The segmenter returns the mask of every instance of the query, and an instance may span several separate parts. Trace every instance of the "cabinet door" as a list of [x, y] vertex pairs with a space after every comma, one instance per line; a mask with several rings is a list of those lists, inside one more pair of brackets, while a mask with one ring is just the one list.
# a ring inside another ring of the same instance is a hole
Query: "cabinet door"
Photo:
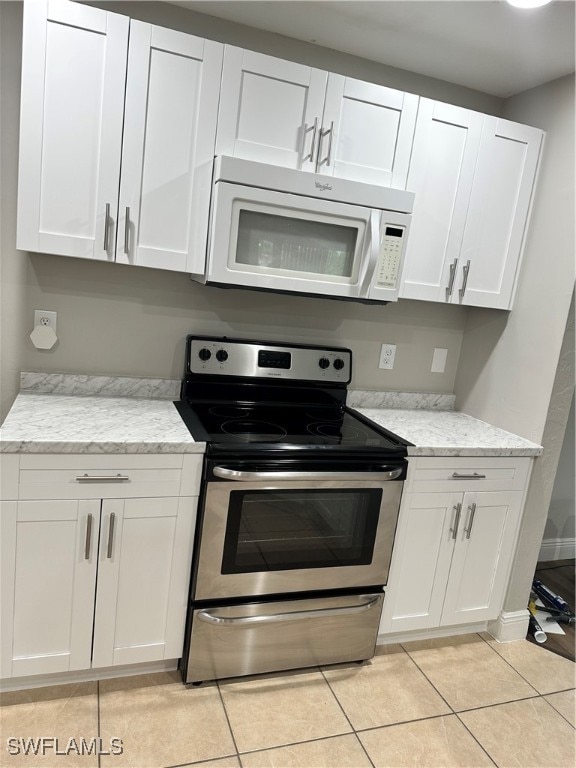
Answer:
[[286, 167], [314, 172], [328, 73], [307, 66], [230, 46], [225, 47], [216, 149], [217, 153]]
[[179, 271], [199, 273], [204, 271], [208, 224], [209, 205], [223, 48], [221, 44], [137, 21], [131, 21], [127, 79], [120, 193], [119, 222], [116, 249], [117, 262]]
[[441, 625], [447, 625], [484, 621], [496, 618], [501, 608], [513, 556], [521, 513], [523, 492], [486, 492], [466, 493], [463, 500], [462, 519], [458, 532], [442, 616]]
[[129, 21], [126, 17], [74, 2], [39, 0], [25, 3], [21, 108], [17, 248], [87, 258], [113, 260], [117, 211], [126, 63]]
[[171, 498], [103, 500], [92, 666], [102, 667], [177, 658], [182, 655], [197, 497]]
[[418, 96], [335, 74], [329, 74], [318, 154], [317, 172], [383, 186], [405, 189], [416, 120]]
[[395, 632], [439, 626], [446, 586], [454, 545], [453, 532], [462, 495], [458, 493], [408, 493], [403, 496], [384, 605], [380, 632]]
[[467, 278], [463, 295], [455, 290], [454, 298], [467, 305], [511, 309], [514, 290], [537, 168], [543, 134], [540, 130], [493, 117], [485, 116], [476, 170], [462, 247], [456, 289], [462, 287], [466, 266]]
[[400, 297], [445, 302], [457, 296], [455, 279], [472, 187], [483, 119], [482, 114], [421, 98], [419, 107], [413, 148], [406, 188], [416, 193], [414, 208], [403, 271], [403, 278]]
[[1, 620], [2, 677], [38, 675], [90, 668], [100, 502], [95, 500], [68, 500], [64, 501], [39, 501], [1, 502], [0, 509], [2, 571]]

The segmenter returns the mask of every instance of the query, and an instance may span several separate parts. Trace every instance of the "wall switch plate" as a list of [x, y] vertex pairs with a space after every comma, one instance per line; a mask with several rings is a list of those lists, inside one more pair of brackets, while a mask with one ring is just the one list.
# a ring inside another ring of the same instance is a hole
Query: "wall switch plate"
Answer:
[[445, 370], [448, 350], [445, 348], [435, 348], [434, 350], [432, 363], [431, 368], [431, 372], [439, 373], [443, 373]]
[[379, 363], [379, 368], [384, 369], [393, 369], [394, 365], [395, 356], [396, 350], [396, 344], [382, 344]]
[[56, 333], [57, 316], [57, 312], [53, 311], [41, 310], [34, 310], [34, 327], [40, 326], [49, 327], [53, 329]]

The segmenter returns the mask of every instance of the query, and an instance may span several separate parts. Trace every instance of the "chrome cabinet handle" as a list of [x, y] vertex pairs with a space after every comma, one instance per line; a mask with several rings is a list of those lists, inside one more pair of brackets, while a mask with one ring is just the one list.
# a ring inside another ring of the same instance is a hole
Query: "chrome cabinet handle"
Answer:
[[85, 552], [84, 559], [88, 561], [90, 557], [92, 528], [93, 516], [91, 512], [87, 516], [86, 530], [85, 547]]
[[130, 233], [130, 207], [126, 207], [125, 212], [125, 217], [124, 240], [124, 252], [129, 255]]
[[374, 480], [385, 481], [397, 479], [403, 473], [403, 467], [387, 471], [377, 472], [354, 472], [350, 473], [332, 472], [301, 472], [279, 471], [264, 472], [256, 471], [242, 471], [217, 466], [212, 469], [214, 475], [223, 479], [238, 481], [255, 481], [322, 480]]
[[104, 235], [103, 249], [107, 252], [109, 247], [109, 231], [110, 209], [110, 205], [111, 204], [107, 203], [105, 209]]
[[331, 121], [330, 128], [326, 130], [320, 130], [320, 134], [319, 149], [318, 153], [320, 157], [320, 155], [324, 137], [329, 135], [329, 142], [327, 155], [324, 160], [319, 159], [318, 165], [326, 164], [326, 166], [330, 166], [331, 162], [331, 158], [333, 139], [334, 125], [334, 121]]
[[452, 475], [452, 479], [461, 480], [469, 480], [486, 479], [486, 475], [475, 472], [471, 474], [461, 474], [453, 471]]
[[456, 274], [457, 260], [456, 258], [450, 266], [450, 272], [448, 285], [446, 289], [447, 295], [447, 299], [451, 297], [453, 290], [454, 282]]
[[106, 554], [107, 559], [112, 559], [113, 540], [114, 536], [115, 520], [115, 513], [111, 512], [109, 520], [109, 526], [107, 548], [107, 556]]
[[469, 519], [468, 526], [465, 530], [466, 538], [469, 539], [471, 534], [473, 524], [476, 511], [476, 503], [472, 503], [468, 508], [470, 515]]
[[327, 608], [275, 614], [267, 614], [252, 616], [246, 616], [231, 618], [219, 617], [208, 611], [200, 611], [196, 616], [201, 620], [208, 623], [221, 626], [234, 626], [261, 623], [267, 623], [307, 619], [317, 616], [319, 617], [356, 614], [363, 613], [369, 610], [378, 602], [380, 595], [366, 595], [367, 601], [356, 606], [335, 608]]
[[[304, 125], [302, 144], [302, 160], [307, 161], [314, 162], [314, 155], [315, 151], [317, 134], [318, 126], [318, 119], [317, 116], [314, 120], [314, 124], [309, 129], [307, 124]], [[310, 152], [309, 154], [304, 156], [304, 151], [306, 139], [306, 135], [309, 130], [313, 130]]]
[[76, 482], [122, 482], [129, 481], [129, 476], [119, 474], [115, 475], [89, 475], [86, 473], [81, 476], [76, 476]]
[[463, 268], [463, 279], [462, 286], [459, 290], [460, 301], [464, 296], [465, 292], [470, 268], [470, 260], [468, 260]]
[[452, 539], [456, 540], [459, 525], [462, 507], [462, 503], [459, 503], [452, 508], [455, 510], [455, 515], [454, 526], [449, 530], [452, 534]]

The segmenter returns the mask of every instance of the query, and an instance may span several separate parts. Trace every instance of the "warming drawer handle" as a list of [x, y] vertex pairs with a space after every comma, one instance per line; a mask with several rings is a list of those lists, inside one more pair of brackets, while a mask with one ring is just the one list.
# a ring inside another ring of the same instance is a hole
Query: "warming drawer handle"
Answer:
[[404, 468], [397, 468], [389, 471], [377, 472], [355, 472], [351, 473], [337, 472], [302, 472], [280, 471], [241, 471], [217, 466], [212, 469], [214, 475], [223, 479], [237, 481], [273, 481], [340, 480], [344, 481], [369, 480], [388, 481], [400, 478]]
[[203, 621], [214, 625], [223, 626], [232, 626], [279, 622], [296, 620], [307, 619], [317, 616], [319, 617], [360, 614], [370, 610], [378, 601], [381, 595], [378, 594], [374, 595], [366, 595], [367, 601], [356, 606], [335, 608], [326, 608], [275, 614], [266, 614], [255, 616], [245, 616], [233, 618], [225, 618], [216, 616], [208, 611], [199, 611], [198, 618]]
[[461, 474], [453, 471], [452, 475], [452, 479], [461, 480], [467, 480], [486, 479], [486, 475], [475, 472], [471, 474]]
[[130, 477], [126, 475], [122, 475], [119, 473], [115, 475], [88, 475], [87, 473], [81, 476], [76, 476], [76, 481], [81, 482], [124, 482], [129, 481]]

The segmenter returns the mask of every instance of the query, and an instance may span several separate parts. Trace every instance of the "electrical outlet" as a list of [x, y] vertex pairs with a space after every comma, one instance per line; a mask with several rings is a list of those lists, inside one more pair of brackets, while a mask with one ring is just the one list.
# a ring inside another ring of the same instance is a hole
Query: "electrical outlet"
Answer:
[[34, 310], [34, 327], [40, 326], [49, 327], [53, 329], [56, 333], [57, 315], [56, 311], [39, 310]]
[[379, 368], [384, 369], [393, 369], [394, 365], [395, 356], [396, 350], [396, 344], [382, 344], [380, 357], [379, 364]]

